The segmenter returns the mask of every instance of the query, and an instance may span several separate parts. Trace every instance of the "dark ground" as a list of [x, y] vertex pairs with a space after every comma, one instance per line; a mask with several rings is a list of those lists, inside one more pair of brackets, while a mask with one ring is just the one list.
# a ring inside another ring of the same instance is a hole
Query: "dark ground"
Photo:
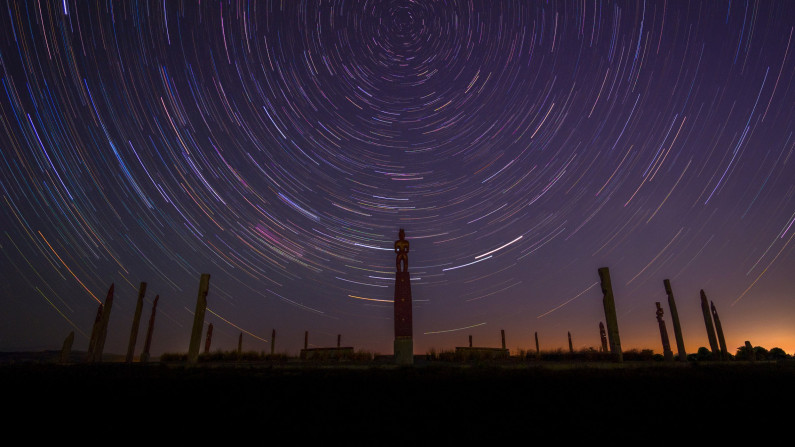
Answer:
[[725, 364], [694, 363], [673, 367], [656, 363], [615, 365], [611, 364], [496, 366], [429, 365], [411, 368], [396, 368], [391, 366], [265, 365], [232, 364], [192, 367], [179, 365], [102, 363], [98, 365], [29, 363], [0, 365], [4, 407], [15, 409], [10, 421], [41, 421], [46, 427], [53, 423], [75, 424], [90, 432], [92, 426], [143, 427], [213, 427], [221, 432], [254, 429], [267, 438], [269, 431], [304, 434], [333, 432], [369, 437], [387, 436], [393, 441], [426, 433], [450, 433], [457, 436], [516, 433], [529, 440], [552, 432], [559, 440], [591, 433], [652, 433], [657, 443], [702, 433], [706, 439], [717, 434], [787, 433], [794, 417], [795, 363], [731, 363]]

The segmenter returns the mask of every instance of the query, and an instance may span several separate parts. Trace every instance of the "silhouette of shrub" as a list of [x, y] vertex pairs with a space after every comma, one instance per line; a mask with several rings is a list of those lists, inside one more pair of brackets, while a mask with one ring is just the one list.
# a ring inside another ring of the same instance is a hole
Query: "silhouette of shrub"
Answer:
[[269, 353], [263, 355], [263, 359], [266, 361], [271, 362], [286, 362], [289, 358], [288, 354], [286, 353], [279, 353], [269, 354]]
[[763, 347], [759, 346], [755, 346], [754, 349], [756, 360], [768, 360], [769, 352], [768, 350]]
[[754, 359], [753, 354], [753, 350], [749, 350], [746, 346], [741, 346], [736, 349], [735, 359], [740, 360], [746, 360], [746, 361]]
[[653, 350], [649, 349], [638, 350], [633, 348], [632, 350], [624, 351], [623, 356], [624, 361], [649, 361], [653, 360], [654, 356]]
[[712, 353], [708, 348], [704, 347], [700, 347], [697, 352], [696, 356], [696, 360], [701, 361], [707, 361], [712, 360]]
[[786, 359], [791, 358], [783, 349], [776, 347], [770, 349], [768, 353], [768, 359], [771, 360], [782, 360]]
[[160, 362], [187, 362], [187, 354], [183, 353], [163, 353], [160, 357]]

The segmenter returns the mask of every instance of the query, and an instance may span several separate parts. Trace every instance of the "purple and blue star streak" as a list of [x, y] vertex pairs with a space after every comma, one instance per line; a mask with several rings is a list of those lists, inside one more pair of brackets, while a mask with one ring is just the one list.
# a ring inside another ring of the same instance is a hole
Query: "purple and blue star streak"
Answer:
[[461, 346], [472, 333], [478, 345], [499, 345], [499, 329], [506, 329], [510, 349], [529, 348], [536, 330], [545, 349], [564, 347], [570, 330], [576, 347], [599, 346], [598, 323], [603, 317], [597, 267], [611, 268], [623, 346], [661, 350], [653, 302], [666, 300], [661, 280], [671, 278], [689, 352], [707, 344], [697, 292], [703, 288], [718, 308], [731, 352], [747, 339], [758, 345], [795, 350], [795, 159], [795, 44], [795, 2], [703, 1], [591, 2], [360, 0], [338, 1], [106, 2], [8, 0], [0, 9], [0, 235], [2, 299], [0, 350], [57, 348], [69, 330], [76, 330], [75, 349], [85, 349], [98, 302], [112, 281], [117, 289], [106, 352], [125, 352], [139, 281], [148, 281], [148, 302], [161, 295], [152, 353], [186, 351], [200, 273], [211, 273], [208, 322], [215, 322], [215, 348], [235, 348], [240, 327], [248, 333], [245, 349], [266, 350], [272, 327], [279, 331], [277, 350], [297, 351], [308, 329], [312, 345], [331, 346], [340, 332], [346, 346], [391, 353], [394, 241], [401, 226], [412, 244], [415, 350]]

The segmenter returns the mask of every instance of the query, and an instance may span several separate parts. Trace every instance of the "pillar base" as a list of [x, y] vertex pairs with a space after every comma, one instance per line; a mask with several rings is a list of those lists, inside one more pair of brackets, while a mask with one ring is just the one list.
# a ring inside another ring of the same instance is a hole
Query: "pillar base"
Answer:
[[413, 361], [414, 357], [413, 352], [413, 341], [412, 337], [406, 337], [404, 336], [395, 338], [394, 343], [394, 357], [396, 365], [413, 365]]

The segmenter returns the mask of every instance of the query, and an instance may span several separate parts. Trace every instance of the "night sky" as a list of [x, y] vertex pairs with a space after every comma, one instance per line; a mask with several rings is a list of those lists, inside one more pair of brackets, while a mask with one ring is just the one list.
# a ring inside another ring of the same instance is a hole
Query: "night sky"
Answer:
[[471, 333], [477, 346], [499, 346], [502, 328], [512, 350], [532, 348], [533, 331], [538, 331], [542, 350], [567, 347], [566, 332], [571, 331], [575, 349], [599, 345], [598, 322], [604, 320], [597, 268], [610, 267], [623, 347], [662, 350], [653, 303], [662, 301], [671, 342], [674, 336], [662, 279], [672, 281], [688, 353], [708, 344], [699, 301], [700, 288], [716, 304], [731, 353], [744, 342], [795, 351], [795, 46], [794, 1], [443, 1], [389, 0], [216, 2], [10, 1], [0, 3], [0, 350], [58, 349], [69, 331], [75, 330], [75, 350], [85, 350], [96, 310], [112, 282], [116, 289], [105, 352], [125, 353], [139, 282], [149, 283], [136, 352], [141, 351], [152, 300], [161, 295], [151, 353], [187, 352], [200, 274], [211, 273], [206, 323], [214, 323], [213, 349], [236, 349], [239, 331], [244, 330], [244, 350], [269, 351], [271, 329], [278, 330], [276, 350], [296, 354], [308, 329], [311, 346], [343, 345], [391, 354], [393, 337], [394, 241], [403, 227], [410, 242], [415, 353], [465, 346]]

